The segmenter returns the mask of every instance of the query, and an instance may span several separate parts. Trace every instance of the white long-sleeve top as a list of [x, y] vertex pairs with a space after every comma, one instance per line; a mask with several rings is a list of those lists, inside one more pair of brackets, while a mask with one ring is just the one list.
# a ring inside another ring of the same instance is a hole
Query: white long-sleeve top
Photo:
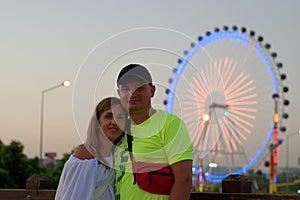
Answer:
[[[95, 159], [90, 159], [82, 160], [75, 157], [72, 154], [65, 164], [61, 175], [58, 187], [56, 193], [55, 200], [94, 200], [94, 196], [96, 187], [99, 186], [101, 187], [105, 181], [110, 181], [106, 189], [103, 194], [98, 200], [114, 200], [114, 192], [112, 184], [113, 181], [108, 179], [112, 169], [107, 169]], [[112, 159], [111, 157], [105, 159], [108, 161]]]

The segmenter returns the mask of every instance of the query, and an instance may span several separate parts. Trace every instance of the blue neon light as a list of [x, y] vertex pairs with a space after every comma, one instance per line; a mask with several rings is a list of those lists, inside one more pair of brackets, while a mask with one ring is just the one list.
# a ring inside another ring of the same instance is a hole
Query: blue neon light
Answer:
[[[181, 75], [192, 58], [199, 50], [205, 50], [205, 46], [210, 45], [214, 42], [218, 42], [219, 40], [223, 40], [230, 39], [230, 41], [237, 40], [239, 44], [242, 40], [246, 45], [251, 45], [249, 42], [250, 38], [248, 35], [243, 33], [229, 30], [221, 31], [212, 33], [204, 37], [192, 46], [190, 50], [185, 52], [184, 56], [178, 64], [176, 68], [177, 69], [172, 78], [173, 81], [170, 84], [170, 91], [167, 96], [167, 100], [166, 111], [173, 114], [174, 96], [176, 92], [176, 88], [179, 81]], [[242, 169], [237, 169], [233, 174], [243, 174], [253, 166], [258, 160], [261, 156], [268, 146], [268, 144], [272, 137], [272, 133], [273, 127], [268, 133], [267, 140], [263, 143], [263, 147], [257, 151], [257, 155], [253, 158], [250, 158], [250, 162], [244, 165]], [[260, 46], [258, 42], [255, 42], [254, 48], [258, 51], [258, 56], [263, 56], [263, 63], [268, 66], [268, 72], [270, 72], [272, 77], [272, 81], [274, 86], [273, 90], [276, 94], [278, 92], [277, 85], [277, 80], [275, 72], [272, 69], [272, 63], [267, 55]], [[210, 182], [215, 183], [219, 183], [228, 175], [215, 175], [209, 174], [205, 178]]]

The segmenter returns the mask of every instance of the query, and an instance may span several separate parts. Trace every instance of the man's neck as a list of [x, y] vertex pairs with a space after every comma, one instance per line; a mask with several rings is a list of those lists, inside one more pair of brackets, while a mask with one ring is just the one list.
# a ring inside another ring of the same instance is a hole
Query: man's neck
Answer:
[[133, 112], [134, 113], [130, 113], [130, 117], [133, 123], [133, 124], [138, 125], [142, 123], [151, 117], [156, 111], [154, 108], [150, 107], [148, 111], [146, 112], [141, 113], [137, 113]]

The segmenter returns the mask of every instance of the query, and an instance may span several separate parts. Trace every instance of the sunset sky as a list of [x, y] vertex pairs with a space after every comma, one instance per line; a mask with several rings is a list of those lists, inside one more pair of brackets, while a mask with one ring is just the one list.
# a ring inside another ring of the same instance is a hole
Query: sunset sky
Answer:
[[[157, 85], [158, 92], [154, 102], [156, 108], [165, 109], [163, 102], [166, 97], [164, 92], [168, 85], [168, 80], [172, 75], [172, 70], [177, 64], [177, 56], [163, 53], [161, 49], [166, 48], [173, 52], [180, 54], [190, 48], [189, 44], [208, 31], [212, 31], [217, 27], [221, 28], [225, 25], [243, 27], [254, 30], [265, 38], [272, 45], [272, 49], [278, 53], [278, 58], [283, 64], [283, 71], [287, 76], [287, 80], [283, 83], [290, 88], [287, 98], [291, 103], [287, 110], [290, 118], [283, 123], [287, 128], [287, 133], [282, 133], [279, 137], [285, 140], [285, 134], [289, 134], [289, 166], [298, 166], [297, 160], [300, 155], [300, 136], [296, 135], [300, 127], [299, 123], [300, 99], [297, 82], [300, 70], [299, 66], [299, 49], [300, 15], [298, 10], [300, 6], [300, 1], [294, 0], [255, 0], [249, 1], [229, 0], [155, 1], [121, 1], [117, 3], [113, 1], [81, 1], [77, 0], [57, 1], [44, 0], [44, 1], [31, 0], [25, 1], [12, 0], [0, 2], [0, 23], [1, 27], [0, 48], [1, 55], [0, 63], [1, 67], [0, 80], [1, 101], [0, 108], [0, 138], [6, 145], [12, 140], [20, 141], [25, 146], [24, 153], [30, 157], [39, 156], [41, 105], [41, 92], [58, 84], [65, 80], [71, 80], [71, 87], [60, 87], [45, 93], [44, 118], [44, 146], [44, 152], [57, 152], [59, 158], [82, 142], [87, 123], [92, 114], [93, 107], [101, 98], [112, 95], [117, 96], [115, 82], [118, 70], [124, 65], [133, 60], [134, 56], [138, 55], [137, 62], [152, 63], [161, 63], [162, 68], [150, 68]], [[279, 166], [286, 166], [286, 141], [279, 147]], [[160, 50], [149, 53], [144, 49], [133, 55], [133, 51], [141, 46], [146, 47], [151, 45]], [[143, 54], [148, 54], [143, 59]]]

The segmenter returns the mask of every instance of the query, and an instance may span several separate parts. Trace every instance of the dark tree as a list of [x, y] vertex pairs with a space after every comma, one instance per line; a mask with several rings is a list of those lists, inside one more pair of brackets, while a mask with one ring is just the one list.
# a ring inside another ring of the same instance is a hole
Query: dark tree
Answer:
[[0, 139], [0, 188], [17, 188], [22, 189], [26, 187], [26, 179], [32, 175], [38, 173], [45, 172], [45, 168], [38, 163], [38, 158], [30, 159], [23, 153], [24, 146], [20, 142], [16, 141], [11, 141], [10, 145], [5, 145]]

